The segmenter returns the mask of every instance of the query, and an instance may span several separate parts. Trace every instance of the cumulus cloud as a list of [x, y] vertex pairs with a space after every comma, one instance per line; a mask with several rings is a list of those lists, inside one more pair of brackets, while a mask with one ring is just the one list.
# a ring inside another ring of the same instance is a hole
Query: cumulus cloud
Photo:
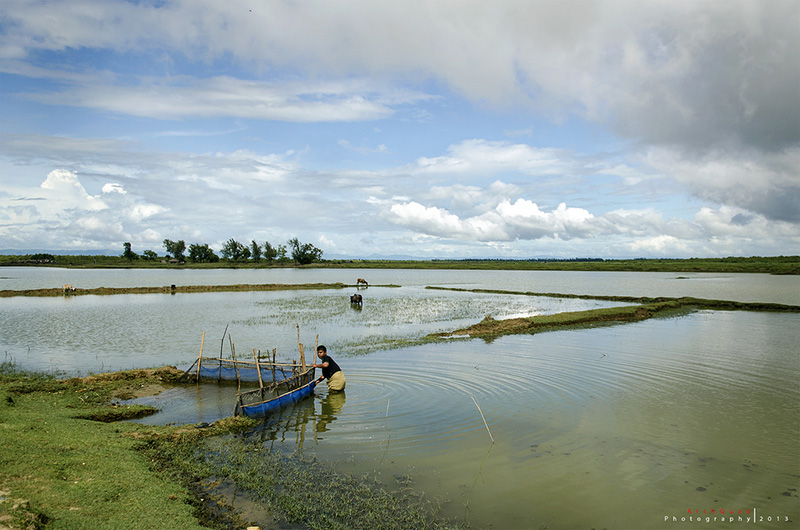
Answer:
[[538, 239], [548, 237], [566, 240], [574, 238], [591, 237], [603, 231], [603, 222], [595, 219], [593, 215], [584, 209], [567, 207], [563, 202], [554, 210], [547, 212], [541, 210], [537, 204], [524, 199], [518, 199], [512, 203], [507, 200], [503, 201], [495, 208], [480, 215], [463, 219], [441, 208], [435, 207], [427, 207], [415, 202], [411, 202], [392, 205], [389, 210], [392, 220], [398, 224], [427, 234], [446, 238], [481, 241], [511, 241], [519, 239]]
[[123, 195], [127, 193], [123, 186], [117, 183], [106, 183], [102, 188], [102, 193], [118, 193]]
[[108, 207], [99, 196], [92, 196], [88, 194], [83, 186], [78, 179], [76, 172], [62, 169], [58, 169], [50, 172], [40, 186], [42, 190], [46, 190], [42, 197], [47, 199], [49, 203], [57, 203], [59, 207], [67, 209], [72, 208], [84, 209], [92, 211], [101, 210]]

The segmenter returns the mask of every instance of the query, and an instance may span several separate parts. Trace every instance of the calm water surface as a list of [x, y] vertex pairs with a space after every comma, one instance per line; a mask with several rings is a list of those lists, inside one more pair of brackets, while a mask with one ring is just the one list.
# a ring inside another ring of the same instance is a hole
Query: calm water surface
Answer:
[[[395, 283], [401, 288], [367, 288], [363, 310], [350, 309], [346, 291], [148, 295], [0, 300], [0, 349], [21, 367], [77, 373], [169, 363], [186, 365], [198, 354], [202, 332], [206, 331], [205, 354], [217, 354], [226, 324], [238, 351], [278, 348], [279, 355], [296, 356], [296, 323], [307, 346], [318, 334], [344, 368], [349, 383], [345, 395], [328, 394], [323, 384], [314, 397], [284, 411], [249, 434], [251, 439], [288, 452], [298, 448], [348, 473], [373, 475], [389, 487], [408, 484], [441, 503], [443, 514], [478, 528], [513, 529], [638, 529], [685, 528], [687, 511], [755, 510], [766, 520], [755, 528], [796, 528], [800, 519], [800, 354], [800, 315], [704, 311], [681, 317], [590, 329], [397, 348], [393, 344], [435, 331], [471, 324], [491, 313], [496, 319], [606, 306], [592, 301], [429, 291], [425, 285], [573, 293], [682, 296], [800, 304], [797, 278], [760, 275], [691, 275], [608, 273], [528, 273], [493, 271], [357, 271], [373, 283]], [[53, 269], [0, 269], [0, 288], [49, 287], [66, 283], [80, 286], [165, 285], [179, 282], [163, 271], [69, 271], [61, 280]], [[231, 414], [235, 386], [202, 385], [171, 390], [148, 400], [164, 410], [146, 421], [159, 423], [209, 421]], [[354, 282], [353, 271], [206, 271], [182, 276], [186, 284]], [[739, 527], [745, 523], [709, 522], [700, 526], [715, 528]], [[484, 412], [494, 444], [479, 412]]]
[[280, 269], [150, 270], [135, 269], [125, 270], [99, 270], [5, 267], [0, 269], [0, 289], [27, 289], [59, 287], [66, 283], [79, 288], [184, 285], [222, 285], [244, 283], [327, 283], [340, 282], [353, 285], [358, 277], [366, 278], [371, 284], [398, 284], [408, 287], [429, 285], [577, 294], [636, 296], [693, 296], [702, 298], [800, 305], [800, 279], [796, 276], [780, 276], [761, 274], [662, 273], [610, 272], [408, 270], [360, 269]]

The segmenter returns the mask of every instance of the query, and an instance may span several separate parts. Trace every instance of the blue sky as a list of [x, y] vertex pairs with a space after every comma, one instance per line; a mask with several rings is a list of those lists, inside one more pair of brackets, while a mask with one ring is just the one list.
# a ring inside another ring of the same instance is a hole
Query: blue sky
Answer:
[[219, 1], [6, 0], [0, 4], [0, 250], [121, 251], [124, 242], [163, 254], [163, 239], [209, 244], [218, 251], [227, 239], [283, 244], [294, 237], [323, 249], [324, 257], [511, 258], [564, 257], [698, 257], [800, 254], [800, 3], [793, 1], [506, 1]]

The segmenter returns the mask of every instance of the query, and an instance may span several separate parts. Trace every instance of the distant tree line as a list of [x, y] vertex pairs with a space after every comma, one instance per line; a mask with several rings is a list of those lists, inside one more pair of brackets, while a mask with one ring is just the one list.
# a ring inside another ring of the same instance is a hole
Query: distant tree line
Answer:
[[[289, 260], [286, 253], [291, 253], [291, 259], [298, 264], [303, 265], [322, 260], [323, 251], [309, 243], [301, 243], [296, 237], [287, 241], [286, 245], [274, 245], [267, 240], [261, 245], [253, 239], [248, 245], [231, 238], [223, 245], [219, 256], [206, 244], [191, 244], [188, 248], [188, 257], [186, 244], [184, 240], [174, 241], [166, 238], [163, 242], [166, 257], [184, 263], [187, 259], [194, 263], [241, 262], [285, 262]], [[124, 242], [122, 257], [130, 262], [140, 259], [150, 261], [158, 259], [157, 253], [151, 250], [146, 250], [140, 255], [133, 251], [131, 242]]]

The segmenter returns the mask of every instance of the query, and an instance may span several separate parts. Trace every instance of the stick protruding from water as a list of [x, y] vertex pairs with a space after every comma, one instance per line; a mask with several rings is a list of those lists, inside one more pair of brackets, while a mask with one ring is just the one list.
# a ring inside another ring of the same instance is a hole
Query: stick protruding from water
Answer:
[[470, 396], [475, 404], [483, 420], [484, 424], [492, 442], [494, 444], [494, 440], [491, 432], [486, 421], [483, 413], [480, 407], [474, 397], [475, 396]]

